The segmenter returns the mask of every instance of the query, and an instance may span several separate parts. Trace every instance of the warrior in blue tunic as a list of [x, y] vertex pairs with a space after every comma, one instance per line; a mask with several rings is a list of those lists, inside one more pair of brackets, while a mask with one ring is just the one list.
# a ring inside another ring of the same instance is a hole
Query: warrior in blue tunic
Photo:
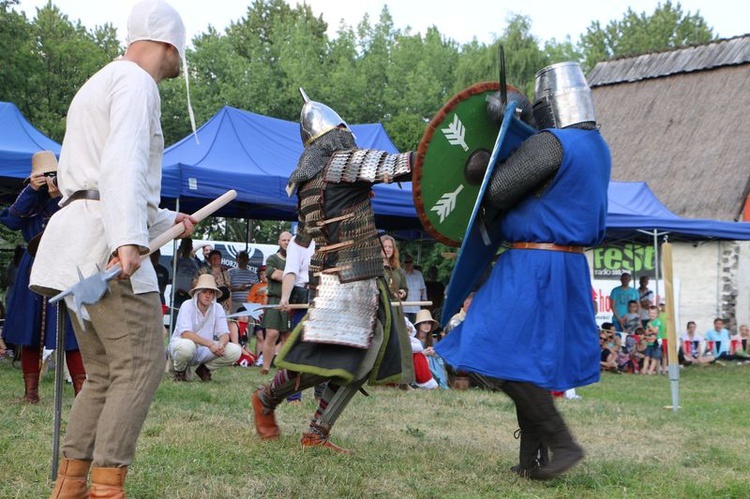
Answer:
[[[24, 252], [17, 271], [15, 284], [7, 300], [7, 315], [3, 330], [5, 341], [22, 347], [21, 364], [25, 387], [25, 394], [21, 401], [27, 403], [39, 403], [38, 389], [42, 348], [56, 349], [57, 306], [48, 304], [47, 299], [29, 290], [29, 277], [34, 258], [28, 251], [33, 251], [33, 240], [42, 233], [48, 220], [59, 208], [60, 195], [55, 182], [57, 162], [53, 152], [41, 151], [32, 156], [32, 172], [27, 184], [12, 205], [0, 212], [0, 223], [13, 230], [20, 230], [27, 244], [32, 242], [28, 250]], [[79, 391], [86, 377], [78, 346], [69, 318], [66, 318], [66, 335], [65, 344], [68, 367], [74, 382], [75, 394]]]
[[[534, 479], [549, 479], [558, 476], [579, 461], [583, 455], [554, 404], [550, 390], [563, 390], [596, 382], [599, 378], [599, 350], [588, 265], [583, 248], [597, 245], [604, 238], [611, 163], [610, 152], [597, 127], [589, 88], [577, 63], [560, 63], [537, 72], [534, 118], [540, 131], [522, 143], [516, 151], [492, 173], [484, 203], [502, 212], [499, 222], [509, 247], [498, 259], [489, 278], [476, 294], [464, 322], [437, 345], [436, 350], [454, 369], [484, 375], [514, 400], [521, 433], [520, 462], [512, 471]], [[552, 460], [547, 459], [547, 448], [553, 452]]]

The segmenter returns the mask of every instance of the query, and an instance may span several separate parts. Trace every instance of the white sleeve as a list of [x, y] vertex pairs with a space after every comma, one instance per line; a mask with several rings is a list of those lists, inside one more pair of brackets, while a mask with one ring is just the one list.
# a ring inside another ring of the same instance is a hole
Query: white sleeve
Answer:
[[303, 256], [304, 252], [303, 253], [304, 248], [297, 244], [295, 239], [292, 239], [289, 243], [287, 249], [286, 261], [283, 273], [283, 277], [289, 274], [294, 274], [295, 276], [299, 276]]
[[180, 338], [182, 333], [187, 331], [198, 332], [192, 331], [193, 327], [192, 321], [193, 303], [190, 299], [183, 303], [180, 308], [176, 319], [174, 331], [172, 337], [175, 338]]

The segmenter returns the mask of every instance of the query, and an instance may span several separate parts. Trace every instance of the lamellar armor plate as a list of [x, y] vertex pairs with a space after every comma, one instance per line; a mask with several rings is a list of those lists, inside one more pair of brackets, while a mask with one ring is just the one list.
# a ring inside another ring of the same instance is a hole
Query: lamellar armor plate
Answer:
[[375, 150], [349, 149], [334, 153], [322, 171], [313, 178], [302, 183], [297, 189], [300, 220], [298, 239], [303, 246], [311, 239], [316, 240], [316, 251], [310, 262], [310, 287], [315, 290], [315, 300], [304, 326], [304, 341], [338, 344], [367, 348], [370, 343], [377, 310], [377, 289], [376, 278], [383, 275], [382, 252], [370, 199], [373, 183], [409, 180], [411, 175], [411, 153], [391, 154]]

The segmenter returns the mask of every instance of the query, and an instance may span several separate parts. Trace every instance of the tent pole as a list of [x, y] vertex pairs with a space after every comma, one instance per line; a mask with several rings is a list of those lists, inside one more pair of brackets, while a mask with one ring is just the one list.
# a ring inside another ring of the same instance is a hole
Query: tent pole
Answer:
[[[659, 255], [658, 238], [658, 234], [657, 229], [654, 229], [653, 234], [654, 247], [655, 279], [656, 297], [660, 297], [659, 280], [660, 276], [659, 267], [660, 258]], [[658, 307], [659, 303], [653, 304]]]
[[[170, 338], [173, 331], [174, 319], [174, 300], [176, 292], [175, 287], [177, 260], [177, 252], [178, 248], [176, 239], [172, 241], [173, 248], [172, 267], [172, 286], [169, 301], [169, 328]], [[180, 199], [178, 195], [176, 200], [175, 211], [179, 213], [180, 209]]]

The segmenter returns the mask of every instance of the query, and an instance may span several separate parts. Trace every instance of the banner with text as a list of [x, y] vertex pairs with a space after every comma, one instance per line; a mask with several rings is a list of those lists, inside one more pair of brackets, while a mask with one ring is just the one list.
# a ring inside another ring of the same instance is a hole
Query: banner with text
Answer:
[[645, 275], [653, 279], [656, 275], [655, 247], [636, 244], [622, 244], [624, 245], [598, 247], [593, 250], [593, 279], [607, 279], [618, 280], [621, 274], [627, 272], [631, 274], [636, 282], [640, 276]]

